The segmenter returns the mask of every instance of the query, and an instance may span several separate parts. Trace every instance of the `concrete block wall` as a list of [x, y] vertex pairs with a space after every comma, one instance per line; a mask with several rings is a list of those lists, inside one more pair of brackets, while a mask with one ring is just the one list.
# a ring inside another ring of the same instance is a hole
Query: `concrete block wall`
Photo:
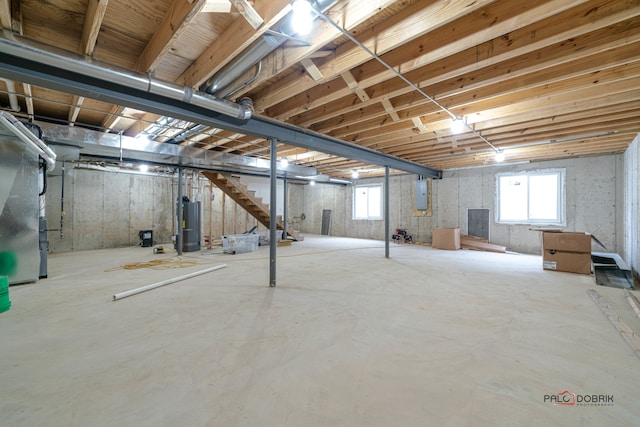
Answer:
[[[154, 244], [171, 244], [173, 236], [176, 232], [175, 208], [178, 194], [177, 175], [167, 176], [134, 174], [104, 170], [74, 168], [67, 162], [65, 174], [63, 232], [60, 234], [60, 224], [62, 180], [61, 175], [49, 176], [46, 200], [46, 215], [50, 231], [48, 235], [50, 253], [121, 247], [139, 245], [139, 230], [153, 230]], [[204, 248], [204, 236], [212, 235], [218, 241], [222, 235], [242, 233], [258, 224], [256, 220], [205, 178], [195, 172], [185, 171], [183, 178], [183, 195], [201, 203], [201, 234]], [[266, 229], [260, 225], [258, 229]]]
[[[536, 254], [541, 251], [540, 232], [530, 231], [531, 225], [519, 225], [499, 224], [495, 222], [496, 198], [496, 174], [560, 168], [565, 169], [566, 215], [566, 225], [564, 229], [568, 231], [584, 231], [592, 233], [602, 241], [609, 251], [617, 252], [621, 250], [623, 241], [621, 233], [622, 227], [620, 210], [615, 207], [623, 205], [621, 188], [624, 177], [623, 155], [610, 155], [543, 162], [496, 166], [449, 171], [445, 171], [441, 181], [433, 181], [438, 190], [434, 206], [437, 227], [459, 226], [464, 234], [468, 231], [467, 212], [469, 208], [484, 208], [490, 210], [490, 242], [502, 245], [513, 251]], [[604, 250], [594, 245], [594, 250]]]
[[624, 242], [623, 257], [632, 269], [637, 277], [640, 275], [640, 134], [634, 140], [625, 153], [624, 158], [625, 177], [624, 184], [624, 195], [625, 199], [624, 208]]
[[[552, 168], [566, 168], [567, 230], [586, 231], [593, 233], [612, 251], [618, 252], [638, 271], [640, 264], [640, 247], [638, 227], [639, 150], [640, 141], [636, 140], [624, 155], [590, 157], [547, 162], [446, 171], [443, 180], [432, 180], [432, 217], [413, 216], [413, 192], [414, 175], [397, 175], [390, 178], [391, 229], [406, 228], [417, 242], [431, 243], [432, 227], [460, 227], [463, 233], [467, 233], [467, 209], [472, 208], [488, 208], [491, 214], [490, 231], [491, 241], [519, 252], [540, 253], [540, 234], [529, 230], [530, 226], [497, 224], [494, 219], [496, 182], [495, 175], [500, 172], [516, 172]], [[64, 236], [60, 239], [60, 204], [61, 176], [50, 176], [47, 198], [47, 215], [49, 230], [50, 252], [61, 252], [138, 245], [138, 230], [154, 229], [154, 240], [159, 243], [169, 243], [175, 231], [174, 209], [177, 192], [177, 176], [156, 176], [81, 169], [70, 169], [65, 175], [65, 199]], [[288, 199], [289, 225], [305, 233], [320, 234], [323, 208], [333, 211], [330, 235], [384, 240], [384, 221], [352, 220], [352, 186], [319, 184], [314, 185], [289, 184]], [[223, 235], [242, 233], [259, 223], [197, 172], [185, 173], [183, 193], [193, 201], [201, 201], [202, 236], [212, 235], [217, 240]], [[363, 183], [384, 182], [382, 178], [359, 180]], [[266, 228], [259, 224], [259, 231]]]
[[171, 212], [172, 188], [172, 177], [150, 176], [72, 168], [67, 163], [64, 180], [64, 213], [61, 232], [61, 211], [62, 175], [57, 175], [48, 177], [48, 190], [46, 196], [46, 215], [49, 229], [48, 236], [50, 253], [65, 252], [117, 247], [134, 246], [139, 243], [139, 230], [153, 229], [155, 242], [170, 242], [174, 226]]
[[[331, 210], [331, 222], [330, 235], [381, 240], [385, 238], [384, 220], [376, 220], [372, 221], [352, 219], [352, 207], [353, 193], [352, 186], [341, 186], [318, 183], [314, 186], [306, 185], [296, 186], [290, 199], [297, 201], [295, 205], [289, 204], [293, 216], [299, 216], [304, 212], [305, 220], [301, 222], [301, 231], [305, 233], [320, 234], [322, 221], [322, 211], [326, 209]], [[413, 183], [416, 177], [412, 175], [400, 175], [390, 177], [390, 212], [391, 216], [390, 221], [392, 232], [397, 228], [406, 228], [416, 241], [431, 241], [432, 217], [413, 217]], [[362, 179], [358, 183], [373, 183], [384, 182], [382, 178]]]
[[[610, 251], [620, 252], [623, 248], [623, 234], [622, 214], [625, 168], [623, 155], [611, 155], [553, 161], [445, 171], [442, 180], [432, 180], [432, 217], [414, 217], [412, 191], [415, 175], [399, 175], [390, 177], [391, 228], [407, 228], [415, 241], [431, 243], [432, 227], [460, 227], [462, 233], [467, 233], [467, 211], [471, 208], [486, 208], [490, 210], [490, 231], [491, 241], [518, 252], [537, 254], [541, 251], [540, 232], [530, 231], [531, 225], [516, 225], [496, 224], [494, 217], [496, 198], [496, 174], [502, 172], [518, 172], [554, 168], [564, 168], [566, 172], [566, 230], [590, 232], [598, 237]], [[384, 221], [352, 221], [352, 188], [319, 184], [313, 186], [305, 185], [296, 190], [299, 201], [292, 211], [302, 209], [306, 217], [301, 228], [303, 232], [320, 234], [322, 209], [332, 209], [332, 220], [331, 235], [363, 238], [384, 239]], [[384, 182], [382, 178], [359, 181], [363, 183]]]

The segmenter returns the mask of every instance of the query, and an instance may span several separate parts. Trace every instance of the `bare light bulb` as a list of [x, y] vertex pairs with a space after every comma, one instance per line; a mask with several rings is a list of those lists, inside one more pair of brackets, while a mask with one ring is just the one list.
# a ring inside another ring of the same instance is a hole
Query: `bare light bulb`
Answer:
[[462, 117], [457, 117], [459, 118], [454, 119], [451, 126], [451, 131], [456, 134], [462, 133], [465, 129], [465, 125], [464, 121]]
[[501, 162], [505, 160], [505, 155], [503, 151], [497, 151], [495, 155], [495, 161], [497, 162]]
[[148, 171], [149, 167], [147, 164], [140, 164], [139, 166], [139, 170], [144, 173], [146, 173]]
[[287, 168], [289, 164], [288, 159], [284, 158], [280, 160], [280, 165], [283, 169]]
[[302, 36], [309, 34], [311, 30], [313, 19], [313, 9], [310, 2], [306, 0], [295, 0], [292, 5], [292, 27], [296, 34]]
[[359, 176], [359, 174], [357, 170], [354, 170], [352, 173], [352, 177], [353, 179], [357, 179]]

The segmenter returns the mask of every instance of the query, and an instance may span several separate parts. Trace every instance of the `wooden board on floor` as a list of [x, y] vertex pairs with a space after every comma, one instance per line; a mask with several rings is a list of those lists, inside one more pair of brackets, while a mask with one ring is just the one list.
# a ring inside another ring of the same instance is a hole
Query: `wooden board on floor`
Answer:
[[506, 247], [489, 243], [486, 239], [473, 236], [461, 235], [460, 240], [460, 244], [461, 248], [466, 249], [485, 251], [500, 253], [506, 253]]

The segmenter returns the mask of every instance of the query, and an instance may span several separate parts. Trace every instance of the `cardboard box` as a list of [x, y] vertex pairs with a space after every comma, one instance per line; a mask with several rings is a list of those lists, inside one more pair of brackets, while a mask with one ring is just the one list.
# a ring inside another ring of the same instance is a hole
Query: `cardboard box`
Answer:
[[547, 270], [569, 272], [581, 274], [591, 274], [591, 243], [592, 237], [589, 233], [579, 232], [543, 232], [542, 238], [543, 240], [542, 248], [543, 254], [543, 268]]
[[460, 228], [434, 228], [432, 231], [432, 247], [439, 249], [456, 250], [460, 249]]

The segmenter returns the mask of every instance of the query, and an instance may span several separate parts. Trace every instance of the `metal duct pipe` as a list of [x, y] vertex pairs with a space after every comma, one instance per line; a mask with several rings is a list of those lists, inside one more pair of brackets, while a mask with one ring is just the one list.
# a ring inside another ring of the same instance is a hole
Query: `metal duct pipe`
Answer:
[[[255, 42], [242, 54], [226, 65], [199, 87], [201, 91], [224, 98], [238, 91], [230, 85], [239, 78], [244, 73], [257, 64], [269, 54], [288, 40], [294, 37], [295, 33], [291, 26], [286, 24], [280, 26], [279, 31], [268, 31], [259, 39]], [[324, 11], [336, 3], [338, 0], [316, 0], [310, 2], [314, 10]]]
[[166, 143], [177, 144], [196, 134], [202, 132], [210, 126], [199, 124], [191, 128], [178, 134], [166, 141]]
[[11, 80], [0, 77], [0, 81], [4, 82], [7, 88], [7, 92], [9, 97], [10, 109], [15, 112], [19, 112], [21, 108], [19, 105], [14, 82]]
[[198, 92], [189, 87], [156, 79], [149, 75], [118, 67], [108, 63], [95, 60], [89, 57], [44, 44], [12, 33], [3, 29], [0, 38], [0, 53], [10, 55], [39, 63], [45, 63], [62, 70], [67, 70], [111, 83], [189, 103], [232, 117], [242, 120], [247, 120], [252, 117], [253, 109], [249, 103], [239, 104]]
[[42, 141], [39, 139], [18, 120], [12, 115], [3, 111], [0, 114], [0, 122], [26, 144], [30, 148], [46, 161], [48, 165], [48, 170], [51, 171], [55, 168], [56, 158], [56, 153]]
[[[242, 54], [221, 69], [201, 86], [199, 90], [222, 97], [226, 96], [223, 90], [228, 88], [233, 82], [245, 72], [258, 63], [270, 53], [289, 39], [289, 35], [272, 32], [265, 34], [253, 44]], [[226, 94], [232, 91], [227, 89]]]

